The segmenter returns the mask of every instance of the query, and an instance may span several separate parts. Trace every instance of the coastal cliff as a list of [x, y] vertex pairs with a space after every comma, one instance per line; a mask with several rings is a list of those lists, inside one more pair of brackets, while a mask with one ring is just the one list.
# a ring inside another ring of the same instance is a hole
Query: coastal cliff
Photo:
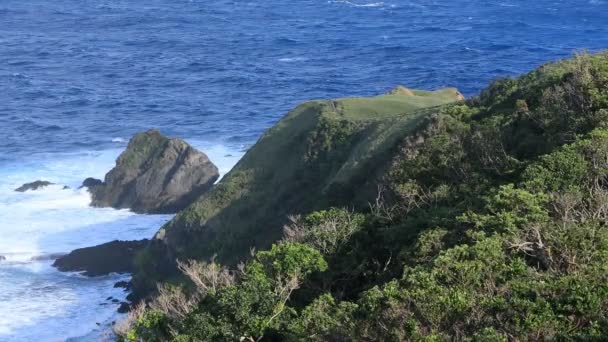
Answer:
[[158, 289], [145, 306], [140, 306], [117, 330], [125, 339], [159, 341], [235, 340], [336, 341], [469, 340], [484, 341], [576, 339], [597, 341], [608, 335], [608, 232], [606, 225], [608, 218], [608, 52], [550, 63], [520, 77], [496, 80], [477, 97], [464, 101], [455, 89], [425, 92], [400, 88], [378, 97], [308, 102], [296, 108], [266, 133], [231, 172], [205, 197], [193, 204], [160, 229], [155, 238], [137, 258], [134, 286], [139, 295]]
[[[405, 87], [399, 87], [394, 91], [377, 97], [314, 101], [307, 102], [298, 106], [264, 134], [233, 169], [203, 198], [182, 211], [171, 221], [161, 228], [149, 250], [141, 257], [141, 268], [154, 277], [175, 270], [174, 259], [206, 259], [215, 255], [218, 261], [235, 264], [249, 255], [251, 248], [267, 248], [281, 237], [283, 225], [288, 222], [288, 215], [296, 215], [332, 206], [349, 206], [364, 208], [378, 196], [378, 182], [389, 166], [392, 155], [403, 138], [414, 133], [420, 124], [439, 106], [462, 100], [462, 96], [454, 87], [433, 91], [399, 91]], [[159, 268], [146, 264], [150, 257]]]

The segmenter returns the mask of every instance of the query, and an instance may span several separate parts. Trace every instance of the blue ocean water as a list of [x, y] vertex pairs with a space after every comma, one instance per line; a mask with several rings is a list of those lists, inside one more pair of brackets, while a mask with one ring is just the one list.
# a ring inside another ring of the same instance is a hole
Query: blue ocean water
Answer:
[[488, 0], [484, 1], [394, 0], [271, 0], [251, 1], [217, 0], [1, 0], [0, 5], [0, 233], [0, 255], [8, 256], [0, 265], [0, 341], [61, 341], [73, 337], [82, 340], [100, 340], [96, 323], [112, 320], [115, 307], [100, 304], [111, 291], [107, 285], [117, 278], [91, 279], [55, 272], [48, 261], [35, 261], [30, 258], [120, 238], [146, 238], [170, 217], [136, 215], [123, 211], [89, 208], [86, 192], [51, 187], [39, 193], [16, 194], [11, 190], [21, 183], [41, 178], [74, 186], [87, 176], [103, 176], [132, 133], [155, 127], [172, 136], [182, 137], [206, 151], [226, 172], [255, 139], [293, 106], [306, 99], [378, 94], [398, 84], [425, 89], [454, 85], [467, 95], [474, 95], [492, 79], [522, 73], [545, 62], [568, 56], [580, 48], [594, 51], [608, 47], [608, 2], [604, 0]]

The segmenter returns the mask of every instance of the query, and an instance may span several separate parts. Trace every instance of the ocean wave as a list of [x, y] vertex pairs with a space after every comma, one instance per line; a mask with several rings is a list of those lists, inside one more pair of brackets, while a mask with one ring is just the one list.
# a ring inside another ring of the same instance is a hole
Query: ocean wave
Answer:
[[329, 3], [333, 3], [344, 4], [354, 7], [364, 8], [368, 7], [373, 8], [380, 7], [384, 7], [386, 3], [382, 2], [364, 3], [359, 3], [353, 2], [346, 0], [335, 0], [333, 1], [329, 1]]
[[127, 142], [126, 139], [120, 137], [116, 137], [111, 140], [111, 141], [115, 143], [125, 143]]
[[470, 51], [479, 53], [483, 53], [483, 51], [479, 49], [468, 47], [464, 46], [466, 47], [464, 48], [466, 51]]
[[278, 61], [281, 62], [287, 63], [294, 62], [299, 62], [306, 61], [309, 59], [305, 57], [288, 57], [286, 58], [279, 58]]

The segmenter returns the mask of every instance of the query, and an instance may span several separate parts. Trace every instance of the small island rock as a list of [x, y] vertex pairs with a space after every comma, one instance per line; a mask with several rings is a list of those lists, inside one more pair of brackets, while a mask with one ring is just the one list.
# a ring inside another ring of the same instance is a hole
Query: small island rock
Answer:
[[19, 188], [15, 189], [16, 192], [25, 192], [29, 190], [36, 190], [55, 184], [48, 181], [38, 180], [30, 183], [26, 183], [19, 187]]
[[143, 133], [136, 134], [130, 141], [125, 151], [119, 156], [113, 169], [106, 174], [104, 182], [100, 184], [88, 178], [85, 183], [89, 184], [89, 190], [92, 194], [92, 205], [98, 207], [113, 207], [118, 209], [127, 208], [139, 213], [175, 213], [189, 205], [210, 189], [219, 177], [218, 169], [208, 158], [205, 154], [192, 147], [183, 140], [165, 137], [157, 130], [150, 130]]

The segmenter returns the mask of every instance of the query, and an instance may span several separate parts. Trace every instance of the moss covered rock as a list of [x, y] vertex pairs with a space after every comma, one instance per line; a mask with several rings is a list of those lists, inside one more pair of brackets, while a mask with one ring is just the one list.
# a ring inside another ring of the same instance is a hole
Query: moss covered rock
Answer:
[[127, 148], [119, 157], [114, 168], [106, 174], [104, 182], [100, 184], [92, 184], [89, 188], [93, 198], [91, 205], [101, 207], [128, 208], [136, 212], [145, 213], [174, 213], [184, 208], [209, 190], [220, 175], [217, 168], [205, 154], [195, 149], [180, 139], [171, 139], [164, 136], [157, 130], [150, 130], [143, 133], [136, 134], [131, 140]]

